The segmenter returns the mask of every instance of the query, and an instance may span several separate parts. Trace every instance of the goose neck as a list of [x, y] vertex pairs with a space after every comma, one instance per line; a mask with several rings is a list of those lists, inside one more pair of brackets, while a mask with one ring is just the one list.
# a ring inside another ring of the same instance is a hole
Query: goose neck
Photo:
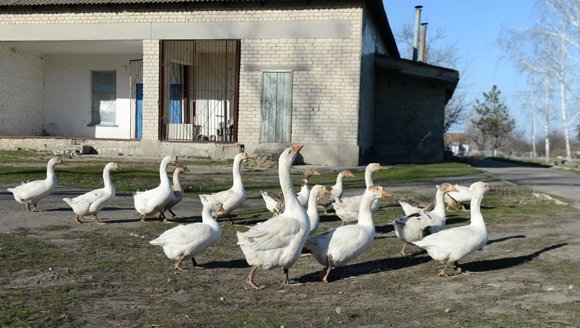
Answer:
[[212, 215], [211, 210], [210, 208], [204, 207], [202, 211], [202, 223], [207, 225], [211, 227], [214, 230], [219, 232], [220, 228], [219, 224]]
[[481, 211], [481, 204], [483, 197], [483, 193], [477, 192], [472, 195], [472, 198], [470, 204], [470, 224], [476, 226], [481, 226], [485, 227], [485, 225]]
[[433, 210], [434, 214], [435, 213], [441, 217], [445, 217], [445, 211], [444, 198], [445, 192], [438, 189], [436, 192], [435, 203], [435, 207]]
[[50, 161], [47, 166], [47, 179], [52, 179], [56, 177], [55, 174], [55, 169], [56, 163], [51, 161]]
[[362, 226], [371, 227], [374, 229], [374, 225], [372, 215], [371, 209], [371, 205], [374, 200], [375, 199], [369, 196], [366, 192], [362, 199], [359, 207], [358, 220], [358, 224]]
[[291, 166], [286, 162], [282, 162], [279, 166], [279, 180], [285, 202], [285, 206], [286, 210], [290, 210], [295, 209], [297, 205], [301, 207], [295, 194], [294, 191], [291, 178]]
[[233, 167], [233, 189], [234, 189], [238, 190], [243, 189], [243, 183], [240, 170], [241, 170], [242, 158], [237, 156], [234, 160]]
[[110, 170], [107, 166], [103, 171], [103, 177], [104, 187], [108, 189], [112, 188], [113, 184], [112, 183]]
[[317, 196], [315, 193], [311, 192], [308, 203], [307, 212], [308, 216], [310, 220], [310, 226], [311, 231], [317, 228], [319, 224], [320, 217], [317, 208]]
[[367, 169], [365, 171], [365, 182], [366, 188], [368, 188], [373, 185], [372, 174], [374, 173], [371, 170]]
[[344, 174], [342, 172], [337, 175], [336, 182], [333, 188], [342, 189], [343, 185], [343, 178]]
[[181, 184], [180, 186], [179, 176], [180, 172], [181, 171], [177, 170], [173, 173], [173, 190], [176, 191], [182, 191]]
[[167, 173], [167, 168], [170, 161], [170, 159], [165, 159], [161, 161], [159, 173], [160, 177], [160, 184], [164, 186], [169, 185], [169, 181]]

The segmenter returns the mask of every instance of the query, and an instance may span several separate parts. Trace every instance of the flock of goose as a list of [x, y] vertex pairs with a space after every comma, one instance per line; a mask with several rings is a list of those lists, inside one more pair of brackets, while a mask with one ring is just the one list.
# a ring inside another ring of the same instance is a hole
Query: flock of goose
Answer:
[[[282, 268], [284, 273], [282, 286], [290, 286], [288, 271], [296, 263], [304, 248], [310, 251], [312, 255], [324, 268], [321, 272], [321, 279], [326, 283], [332, 268], [344, 266], [369, 248], [375, 236], [373, 216], [380, 207], [380, 199], [391, 194], [383, 187], [373, 185], [372, 173], [385, 168], [376, 163], [369, 164], [365, 171], [366, 189], [361, 196], [343, 197], [342, 177], [353, 177], [352, 171], [346, 170], [339, 173], [333, 187], [317, 185], [308, 190], [308, 177], [320, 174], [314, 170], [305, 170], [299, 193], [294, 192], [291, 177], [291, 166], [303, 145], [287, 147], [279, 156], [278, 171], [281, 193], [261, 192], [267, 208], [275, 215], [271, 218], [252, 226], [245, 232], [237, 231], [237, 241], [251, 269], [245, 281], [251, 287], [257, 290], [262, 289], [253, 281], [257, 269]], [[399, 202], [406, 215], [392, 222], [397, 237], [405, 243], [401, 251], [404, 256], [406, 244], [413, 244], [425, 249], [432, 258], [445, 264], [438, 276], [447, 277], [446, 268], [454, 263], [458, 274], [463, 272], [456, 261], [487, 244], [487, 230], [479, 207], [489, 185], [481, 181], [466, 187], [445, 183], [437, 187], [434, 208], [420, 209], [403, 202]], [[235, 155], [233, 167], [233, 185], [229, 190], [199, 196], [203, 205], [202, 222], [178, 225], [164, 232], [149, 244], [161, 246], [166, 256], [173, 261], [175, 270], [186, 271], [181, 266], [183, 261], [190, 259], [196, 268], [195, 257], [217, 241], [221, 235], [221, 228], [216, 219], [220, 217], [231, 217], [232, 212], [244, 203], [246, 195], [240, 172], [241, 164], [251, 158], [246, 152]], [[143, 224], [148, 216], [156, 215], [168, 222], [164, 214], [167, 210], [175, 217], [171, 209], [183, 198], [183, 189], [179, 182], [179, 174], [188, 171], [185, 167], [178, 166], [174, 172], [172, 185], [167, 174], [167, 168], [170, 163], [176, 164], [180, 162], [176, 156], [165, 156], [160, 165], [160, 185], [154, 189], [134, 193], [134, 204]], [[81, 218], [92, 215], [99, 222], [98, 213], [116, 193], [111, 178], [111, 172], [120, 169], [116, 163], [108, 163], [103, 170], [104, 188], [90, 191], [77, 197], [63, 199], [72, 209], [76, 215], [76, 223], [82, 223]], [[56, 156], [48, 161], [46, 179], [29, 182], [7, 190], [13, 193], [15, 199], [29, 211], [38, 211], [37, 204], [42, 198], [53, 192], [57, 184], [55, 166], [62, 163]], [[445, 230], [445, 200], [447, 196], [447, 203], [470, 201], [470, 224]], [[311, 234], [319, 226], [319, 210], [328, 211], [331, 207], [344, 224], [321, 234]]]

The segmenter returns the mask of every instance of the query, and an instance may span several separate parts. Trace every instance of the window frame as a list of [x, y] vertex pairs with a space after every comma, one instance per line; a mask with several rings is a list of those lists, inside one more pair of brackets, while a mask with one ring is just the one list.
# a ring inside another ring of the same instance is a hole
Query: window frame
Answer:
[[[90, 103], [90, 116], [91, 122], [88, 126], [107, 126], [116, 127], [117, 99], [117, 70], [91, 70], [91, 80]], [[103, 85], [99, 87], [105, 88], [105, 90], [97, 90], [96, 79], [96, 74], [111, 74], [108, 78], [112, 78], [112, 83], [109, 85]], [[104, 115], [109, 120], [103, 120], [103, 116], [100, 101], [105, 100], [112, 102], [109, 106], [114, 107], [108, 116]], [[100, 107], [96, 108], [95, 104], [98, 100]], [[98, 94], [99, 98], [95, 99]]]

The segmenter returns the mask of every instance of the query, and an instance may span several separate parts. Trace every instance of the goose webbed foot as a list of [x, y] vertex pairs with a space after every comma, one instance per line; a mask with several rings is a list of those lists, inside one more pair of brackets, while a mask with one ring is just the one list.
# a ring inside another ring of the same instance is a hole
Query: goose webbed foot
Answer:
[[80, 219], [80, 215], [77, 215], [75, 218], [75, 222], [78, 224], [82, 224], [83, 223]]
[[175, 270], [183, 272], [188, 270], [187, 269], [183, 269], [181, 266], [181, 264], [183, 260], [183, 258], [182, 258], [175, 262], [175, 263], [173, 267]]

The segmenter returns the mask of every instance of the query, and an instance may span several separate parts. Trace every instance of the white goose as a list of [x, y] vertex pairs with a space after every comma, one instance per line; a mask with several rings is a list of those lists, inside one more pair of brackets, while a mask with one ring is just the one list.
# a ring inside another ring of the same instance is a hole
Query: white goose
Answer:
[[168, 223], [168, 221], [165, 217], [165, 211], [169, 211], [175, 219], [178, 216], [171, 209], [176, 205], [182, 200], [184, 195], [184, 191], [180, 183], [179, 178], [180, 173], [189, 172], [186, 166], [180, 166], [175, 169], [173, 175], [172, 179], [173, 183], [172, 190], [173, 192], [171, 196], [162, 213], [162, 217], [164, 218], [164, 223]]
[[463, 186], [457, 184], [453, 186], [458, 190], [455, 192], [451, 192], [445, 195], [445, 200], [449, 206], [455, 208], [462, 208], [464, 211], [465, 209], [462, 202], [466, 202], [470, 201], [472, 196], [469, 187]]
[[326, 187], [322, 185], [314, 185], [310, 191], [307, 207], [307, 213], [310, 220], [310, 224], [311, 232], [318, 228], [320, 221], [320, 217], [318, 211], [317, 204], [317, 200], [322, 196], [331, 195], [331, 187]]
[[[273, 192], [261, 191], [262, 199], [263, 197], [267, 209], [275, 215], [277, 215], [283, 212], [285, 207], [283, 193], [279, 192]], [[297, 197], [301, 205], [306, 208], [308, 204], [308, 201], [310, 192], [308, 188], [308, 183], [310, 176], [316, 175], [320, 175], [320, 171], [307, 169], [303, 173], [301, 181], [301, 190], [297, 193]]]
[[233, 168], [233, 184], [230, 189], [207, 195], [203, 195], [209, 200], [214, 200], [222, 203], [224, 211], [220, 216], [227, 216], [231, 218], [231, 212], [241, 206], [244, 202], [246, 198], [246, 192], [243, 183], [240, 171], [241, 167], [241, 164], [252, 158], [247, 152], [243, 152], [238, 154], [234, 157]]
[[262, 289], [254, 283], [253, 277], [258, 267], [266, 270], [276, 267], [282, 267], [284, 272], [284, 279], [281, 286], [289, 287], [288, 270], [297, 261], [310, 231], [310, 222], [305, 210], [299, 202], [293, 189], [291, 177], [291, 166], [298, 152], [302, 149], [302, 145], [288, 147], [283, 151], [279, 158], [279, 179], [285, 202], [285, 211], [281, 214], [254, 226], [245, 232], [237, 232], [238, 244], [245, 256], [246, 260], [252, 267], [250, 272], [245, 281], [248, 285], [257, 290]]
[[76, 215], [75, 221], [79, 224], [83, 222], [79, 219], [89, 215], [94, 216], [97, 222], [101, 224], [101, 222], [97, 215], [100, 210], [105, 206], [107, 202], [115, 196], [115, 188], [111, 179], [111, 171], [116, 171], [120, 169], [116, 163], [110, 161], [103, 170], [103, 177], [104, 187], [99, 189], [93, 190], [74, 198], [63, 198], [63, 201], [68, 204]]
[[[357, 195], [359, 196], [343, 197], [333, 203], [333, 207], [337, 216], [345, 223], [356, 222], [357, 217], [360, 203], [363, 195]], [[373, 185], [372, 174], [377, 171], [385, 169], [384, 167], [377, 163], [368, 164], [365, 170], [365, 184], [367, 189]], [[373, 202], [371, 206], [371, 210], [373, 214], [379, 210], [380, 206], [380, 201], [377, 197]]]
[[306, 208], [308, 205], [310, 191], [308, 187], [309, 178], [312, 176], [320, 176], [320, 172], [317, 170], [310, 170], [308, 169], [304, 171], [303, 176], [301, 182], [301, 186], [300, 190], [297, 194], [297, 197], [301, 205]]
[[219, 224], [214, 218], [219, 212], [223, 210], [222, 204], [214, 200], [209, 200], [204, 196], [200, 194], [200, 198], [203, 205], [202, 216], [202, 222], [183, 225], [179, 225], [162, 233], [158, 238], [150, 241], [150, 244], [161, 246], [166, 256], [170, 259], [176, 261], [173, 266], [175, 270], [187, 271], [181, 267], [182, 261], [186, 259], [191, 258], [194, 268], [199, 268], [194, 257], [204, 251], [210, 246], [214, 244], [220, 237], [222, 232]]
[[484, 247], [487, 242], [488, 237], [486, 228], [480, 208], [482, 200], [486, 191], [490, 189], [488, 184], [483, 182], [477, 182], [472, 184], [469, 188], [472, 194], [470, 210], [470, 225], [452, 228], [427, 236], [421, 240], [412, 243], [426, 250], [433, 259], [442, 262], [446, 262], [445, 266], [439, 273], [439, 277], [447, 277], [445, 270], [449, 264], [454, 263], [458, 273], [463, 272], [457, 261], [476, 250]]
[[53, 156], [48, 162], [47, 167], [47, 177], [43, 180], [37, 180], [25, 183], [22, 184], [13, 188], [9, 188], [6, 190], [12, 193], [16, 201], [22, 204], [29, 211], [31, 212], [30, 205], [33, 205], [32, 212], [37, 212], [41, 211], [37, 207], [37, 203], [43, 198], [47, 196], [53, 192], [57, 185], [57, 178], [55, 174], [55, 166], [63, 163], [61, 159]]
[[400, 206], [402, 210], [404, 215], [407, 216], [411, 215], [416, 214], [422, 211], [423, 209], [419, 207], [414, 206], [407, 202], [398, 200], [399, 201], [397, 201]]
[[159, 170], [160, 180], [160, 185], [153, 189], [142, 192], [134, 193], [134, 204], [135, 208], [141, 217], [140, 222], [145, 224], [145, 219], [147, 215], [153, 214], [161, 212], [173, 193], [170, 184], [167, 173], [167, 167], [169, 163], [178, 163], [180, 162], [177, 156], [166, 156], [162, 159]]
[[360, 203], [358, 214], [358, 224], [342, 226], [328, 232], [308, 238], [304, 248], [309, 249], [316, 260], [321, 264], [326, 266], [321, 272], [322, 280], [328, 283], [328, 277], [332, 268], [344, 266], [350, 261], [362, 254], [371, 244], [375, 236], [375, 229], [373, 221], [371, 208], [373, 200], [390, 195], [382, 186], [370, 186], [364, 193]]
[[317, 205], [324, 207], [324, 209], [331, 204], [336, 200], [342, 198], [343, 188], [343, 177], [355, 177], [353, 173], [349, 170], [343, 170], [337, 175], [336, 182], [331, 188], [331, 193], [326, 195], [320, 196], [317, 200]]
[[405, 243], [400, 251], [402, 255], [408, 255], [405, 251], [407, 244], [420, 240], [429, 234], [435, 233], [442, 230], [444, 228], [446, 221], [446, 217], [444, 199], [445, 193], [456, 190], [454, 186], [448, 183], [444, 183], [436, 187], [437, 189], [435, 200], [435, 208], [431, 211], [427, 212], [420, 210], [413, 214], [402, 217], [393, 221], [392, 224], [393, 224], [396, 236]]

